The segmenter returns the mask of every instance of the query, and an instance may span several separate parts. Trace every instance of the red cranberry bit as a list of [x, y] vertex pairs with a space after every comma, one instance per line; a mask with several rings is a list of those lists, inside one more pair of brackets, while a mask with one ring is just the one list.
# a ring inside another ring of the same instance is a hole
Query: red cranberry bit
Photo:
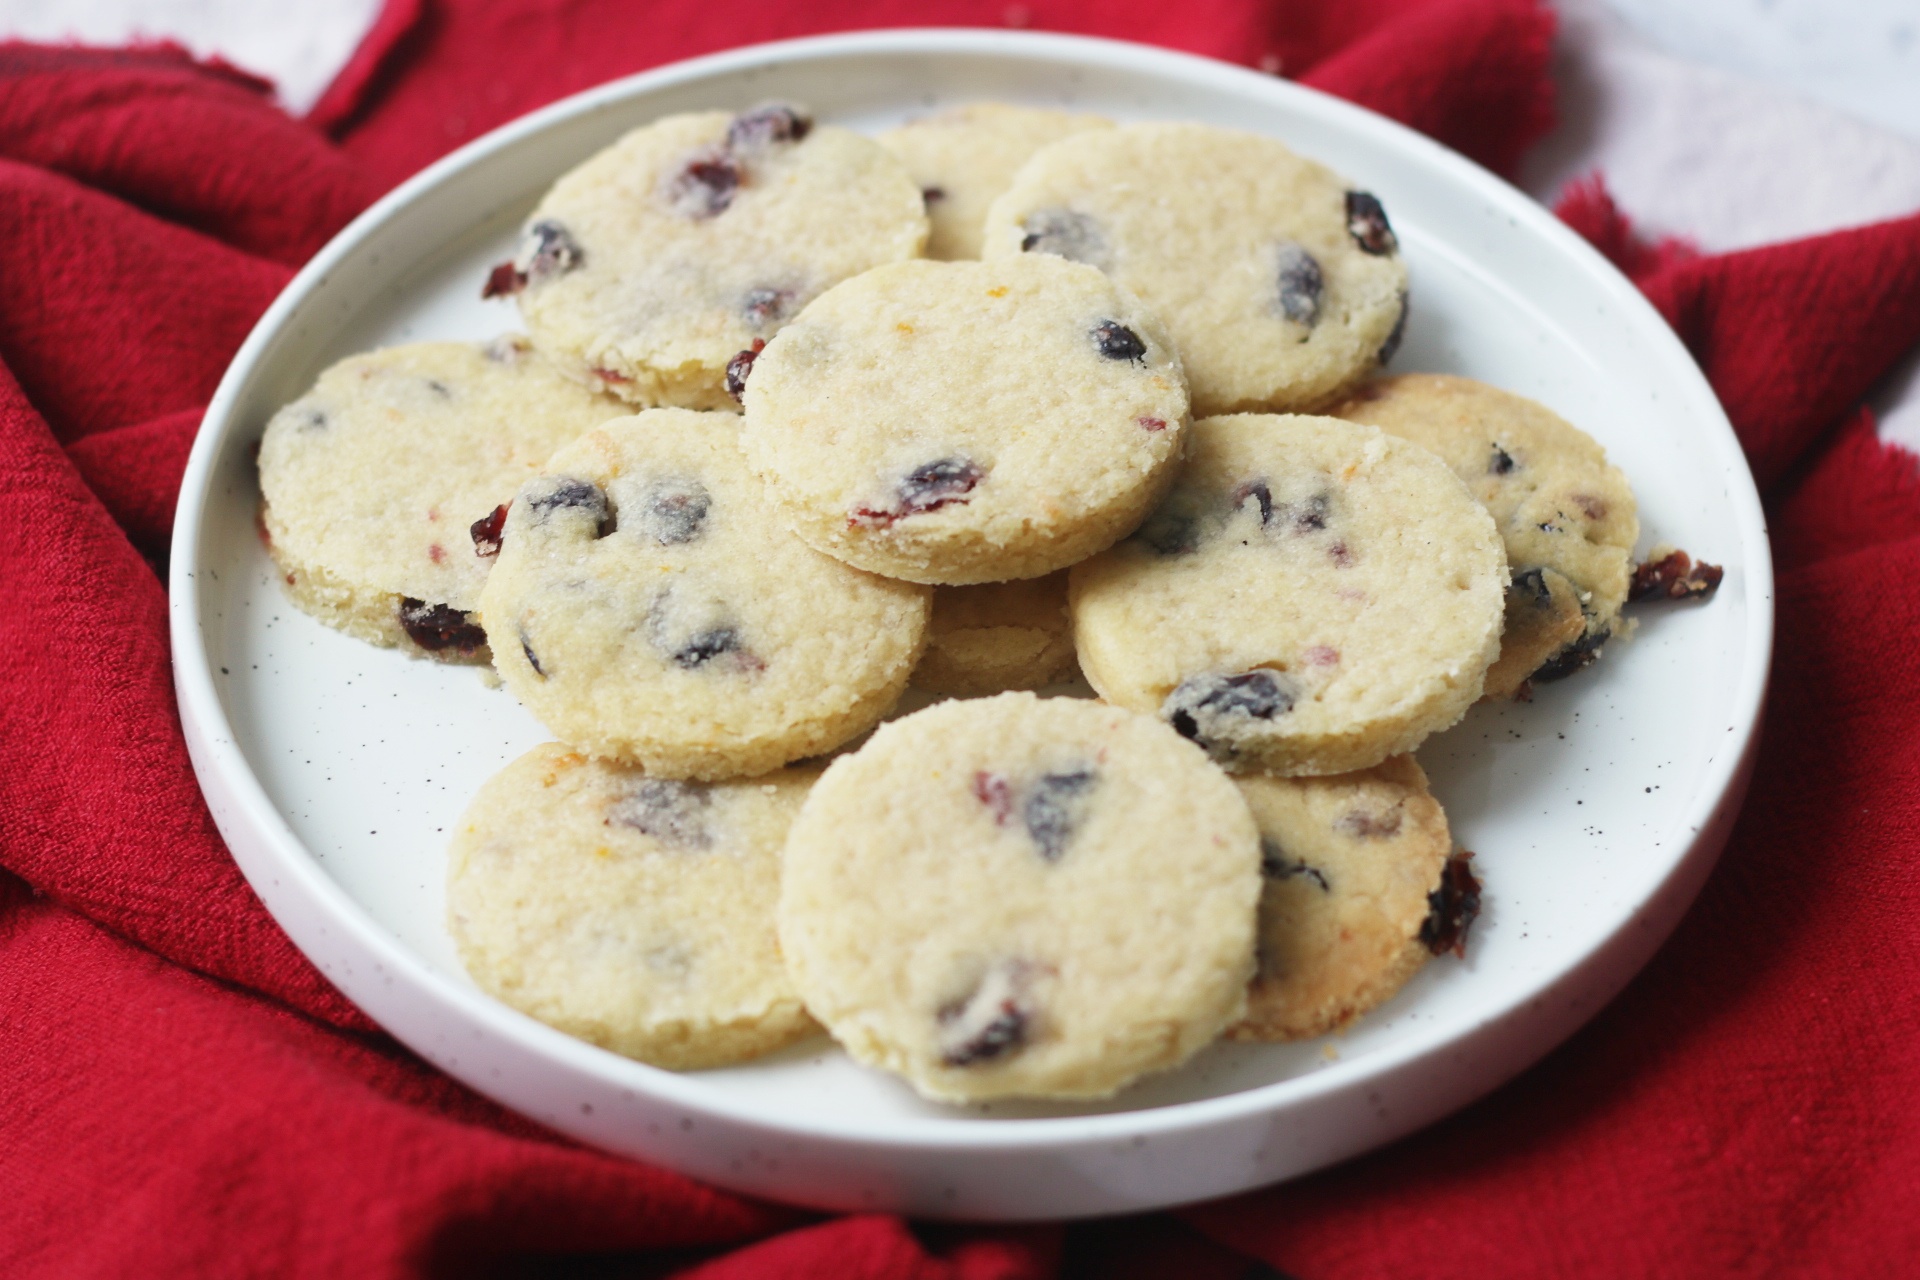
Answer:
[[1089, 216], [1066, 209], [1049, 209], [1035, 212], [1022, 225], [1021, 251], [1050, 254], [1095, 266], [1103, 266], [1107, 259], [1107, 249], [1098, 224]]
[[1383, 256], [1396, 252], [1397, 242], [1380, 201], [1369, 192], [1354, 190], [1346, 193], [1345, 201], [1348, 231], [1362, 251], [1377, 256]]
[[796, 296], [794, 290], [773, 288], [757, 288], [748, 292], [742, 304], [742, 314], [750, 328], [763, 329], [784, 320], [788, 315]]
[[812, 119], [791, 105], [775, 102], [760, 105], [736, 117], [729, 126], [726, 142], [727, 148], [742, 150], [758, 149], [777, 144], [799, 142], [807, 136], [813, 125]]
[[714, 148], [697, 152], [673, 178], [668, 185], [668, 199], [678, 213], [693, 219], [701, 220], [717, 216], [730, 206], [745, 177], [739, 162], [724, 149]]
[[942, 1006], [936, 1013], [942, 1059], [948, 1066], [967, 1066], [1000, 1058], [1020, 1049], [1026, 1042], [1033, 1013], [1025, 990], [1028, 966], [1018, 961], [1004, 963], [987, 974], [971, 994]]
[[1330, 892], [1330, 885], [1324, 872], [1302, 860], [1289, 858], [1279, 844], [1270, 837], [1263, 836], [1261, 840], [1261, 874], [1266, 879], [1281, 880], [1299, 877], [1310, 879], [1324, 892]]
[[1324, 278], [1320, 264], [1304, 247], [1294, 242], [1283, 242], [1279, 247], [1277, 272], [1278, 302], [1281, 313], [1287, 320], [1310, 328], [1318, 321], [1324, 289]]
[[686, 850], [704, 850], [713, 843], [708, 823], [712, 800], [709, 788], [703, 784], [649, 778], [638, 781], [627, 794], [609, 806], [605, 822], [629, 826], [671, 847]]
[[401, 599], [397, 617], [405, 631], [420, 648], [433, 652], [451, 649], [463, 655], [471, 655], [488, 642], [485, 632], [470, 615], [445, 604], [432, 604], [409, 597]]
[[1482, 885], [1468, 864], [1474, 855], [1466, 850], [1449, 858], [1443, 869], [1440, 885], [1428, 895], [1429, 913], [1420, 930], [1419, 940], [1436, 956], [1448, 951], [1459, 957], [1464, 957], [1468, 931], [1482, 908]]
[[749, 349], [741, 351], [730, 360], [725, 371], [725, 387], [730, 396], [738, 402], [742, 399], [746, 384], [756, 358], [765, 345], [765, 340], [756, 338]]
[[446, 559], [446, 553], [444, 547], [437, 543], [429, 545], [428, 555], [431, 562], [437, 565], [445, 563]]
[[483, 558], [495, 557], [501, 549], [503, 529], [509, 504], [504, 503], [497, 506], [492, 512], [471, 524], [470, 533], [476, 556]]
[[1156, 433], [1165, 430], [1168, 426], [1167, 420], [1153, 416], [1139, 416], [1136, 420], [1137, 425], [1150, 432]]
[[1331, 666], [1339, 664], [1341, 656], [1338, 650], [1330, 646], [1317, 645], [1309, 648], [1303, 653], [1303, 659], [1309, 666]]
[[1356, 559], [1343, 541], [1337, 541], [1328, 547], [1328, 555], [1330, 559], [1337, 568], [1350, 568]]
[[945, 199], [947, 194], [942, 187], [931, 186], [922, 189], [923, 203], [930, 206]]
[[513, 261], [509, 260], [495, 265], [490, 271], [482, 292], [483, 299], [512, 296], [520, 292], [527, 284], [527, 277], [519, 271]]
[[1383, 814], [1360, 809], [1354, 809], [1341, 816], [1334, 824], [1336, 831], [1361, 839], [1381, 839], [1388, 838], [1398, 833], [1402, 824], [1401, 808], [1397, 806]]
[[595, 367], [590, 371], [594, 377], [607, 384], [629, 384], [633, 382], [633, 378], [615, 371], [603, 368]]
[[1099, 354], [1107, 359], [1144, 363], [1146, 346], [1139, 336], [1131, 329], [1113, 320], [1105, 320], [1096, 325], [1090, 333]]
[[1011, 817], [1013, 805], [1013, 790], [1011, 784], [1003, 775], [987, 771], [977, 771], [973, 777], [970, 790], [974, 797], [991, 811], [997, 826], [1005, 826]]
[[1628, 596], [1630, 602], [1649, 598], [1682, 599], [1708, 597], [1717, 589], [1724, 577], [1724, 568], [1703, 562], [1695, 563], [1684, 550], [1676, 550], [1661, 559], [1646, 562], [1636, 567]]
[[1575, 494], [1572, 500], [1589, 520], [1598, 521], [1604, 519], [1608, 513], [1609, 508], [1604, 500], [1589, 495]]
[[970, 500], [966, 497], [986, 475], [977, 465], [964, 458], [946, 458], [919, 466], [896, 485], [899, 501], [890, 509], [858, 507], [850, 514], [849, 525], [855, 527], [885, 528], [900, 519], [937, 510], [950, 505], [963, 505]]
[[1503, 475], [1511, 473], [1517, 465], [1513, 457], [1499, 445], [1494, 444], [1488, 467], [1488, 474]]

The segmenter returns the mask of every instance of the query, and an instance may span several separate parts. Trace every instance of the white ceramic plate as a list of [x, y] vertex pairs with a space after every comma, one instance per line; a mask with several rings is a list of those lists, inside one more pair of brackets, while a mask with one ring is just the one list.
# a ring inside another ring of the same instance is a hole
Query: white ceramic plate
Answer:
[[[1693, 362], [1641, 296], [1590, 248], [1515, 189], [1417, 134], [1337, 100], [1235, 67], [1142, 46], [982, 30], [840, 35], [742, 50], [642, 74], [562, 102], [466, 146], [376, 204], [315, 258], [271, 308], [237, 356], [207, 413], [182, 489], [171, 575], [176, 680], [189, 747], [214, 814], [242, 869], [290, 936], [351, 998], [422, 1056], [491, 1097], [582, 1140], [752, 1193], [814, 1205], [976, 1218], [1041, 1218], [1135, 1210], [1221, 1195], [1319, 1167], [1402, 1135], [1491, 1089], [1563, 1039], [1626, 982], [1676, 923], [1723, 845], [1745, 778], [1771, 646], [1771, 570], [1760, 507], [1731, 428]], [[410, 660], [334, 633], [290, 606], [256, 537], [254, 445], [271, 413], [343, 355], [409, 339], [486, 337], [519, 326], [512, 306], [479, 300], [487, 266], [509, 255], [515, 227], [554, 178], [628, 129], [672, 111], [743, 107], [772, 96], [809, 103], [822, 119], [869, 130], [956, 101], [998, 98], [1145, 119], [1197, 120], [1274, 134], [1380, 195], [1394, 220], [1412, 276], [1413, 317], [1395, 369], [1463, 372], [1542, 400], [1599, 438], [1635, 483], [1646, 533], [1726, 565], [1725, 585], [1708, 605], [1646, 611], [1639, 636], [1528, 705], [1482, 706], [1419, 752], [1463, 846], [1476, 851], [1487, 900], [1465, 961], [1443, 958], [1343, 1036], [1284, 1046], [1221, 1045], [1103, 1105], [949, 1108], [922, 1102], [896, 1080], [858, 1068], [823, 1038], [748, 1066], [676, 1076], [564, 1037], [482, 995], [463, 974], [442, 923], [445, 834], [486, 776], [548, 736], [520, 706], [467, 669]]]

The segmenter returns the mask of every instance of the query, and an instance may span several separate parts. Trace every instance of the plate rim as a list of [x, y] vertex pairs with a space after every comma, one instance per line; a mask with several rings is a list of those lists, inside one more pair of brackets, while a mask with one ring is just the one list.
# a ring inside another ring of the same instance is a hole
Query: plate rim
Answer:
[[[1773, 569], [1760, 499], [1731, 423], [1692, 356], [1640, 291], [1578, 234], [1508, 182], [1424, 134], [1333, 95], [1198, 54], [1133, 42], [1061, 33], [930, 27], [836, 33], [745, 46], [664, 65], [584, 90], [501, 125], [432, 163], [369, 206], [302, 267], [260, 318], [232, 359], [204, 415], [181, 485], [170, 557], [169, 614], [175, 689], [195, 773], [231, 851], [236, 843], [221, 810], [232, 812], [309, 901], [391, 976], [410, 980], [417, 995], [534, 1051], [613, 1084], [608, 1071], [639, 1069], [649, 1093], [687, 1113], [800, 1138], [857, 1146], [937, 1151], [1026, 1151], [1183, 1132], [1271, 1114], [1388, 1075], [1515, 1014], [1589, 965], [1690, 871], [1703, 882], [1719, 849], [1698, 869], [1703, 844], [1736, 804], [1760, 728], [1773, 642]], [[1399, 1042], [1301, 1076], [1203, 1099], [1088, 1115], [1001, 1118], [954, 1114], [888, 1119], [884, 1128], [849, 1130], [844, 1121], [814, 1124], [801, 1115], [744, 1109], [701, 1085], [701, 1077], [650, 1067], [567, 1036], [439, 973], [387, 931], [328, 874], [279, 813], [240, 748], [216, 687], [202, 629], [198, 568], [207, 507], [215, 499], [215, 459], [238, 423], [233, 404], [288, 319], [331, 272], [392, 217], [445, 180], [548, 128], [655, 91], [728, 73], [795, 62], [888, 54], [997, 56], [1144, 70], [1158, 78], [1222, 80], [1413, 153], [1496, 200], [1519, 225], [1570, 257], [1628, 313], [1635, 313], [1667, 364], [1676, 366], [1702, 431], [1725, 470], [1747, 591], [1742, 673], [1731, 694], [1734, 731], [1713, 758], [1678, 824], [1690, 834], [1648, 893], [1621, 910], [1619, 922], [1581, 955], [1514, 988], [1505, 1000], [1466, 1022], [1411, 1031]], [[283, 913], [236, 852], [243, 873], [292, 941]], [[1478, 1091], [1490, 1092], [1564, 1039], [1571, 1028]], [[297, 941], [293, 944], [346, 995], [341, 978]], [[1697, 884], [1672, 916], [1676, 923], [1697, 892]]]

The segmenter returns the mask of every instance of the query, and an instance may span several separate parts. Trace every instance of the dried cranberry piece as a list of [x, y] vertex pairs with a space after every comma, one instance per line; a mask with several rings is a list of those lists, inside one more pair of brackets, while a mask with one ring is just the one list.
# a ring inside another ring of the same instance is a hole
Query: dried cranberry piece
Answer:
[[1550, 682], [1561, 680], [1588, 666], [1600, 656], [1602, 647], [1610, 635], [1610, 629], [1604, 629], [1584, 635], [1563, 649], [1530, 675], [1529, 681]]
[[1095, 784], [1095, 774], [1087, 769], [1044, 773], [1033, 785], [1022, 808], [1022, 818], [1029, 835], [1046, 861], [1057, 861], [1063, 854], [1067, 844], [1083, 816], [1087, 794]]
[[1279, 246], [1277, 273], [1278, 301], [1282, 315], [1288, 320], [1310, 328], [1317, 322], [1324, 291], [1324, 277], [1320, 264], [1302, 245], [1288, 241]]
[[1464, 956], [1468, 931], [1482, 908], [1482, 885], [1468, 864], [1474, 855], [1466, 850], [1447, 859], [1439, 886], [1428, 895], [1429, 912], [1420, 929], [1419, 940], [1436, 956], [1448, 951], [1458, 956]]
[[1166, 420], [1156, 416], [1143, 415], [1136, 418], [1137, 425], [1150, 432], [1157, 432], [1165, 430], [1168, 425]]
[[1725, 576], [1723, 568], [1703, 562], [1695, 563], [1684, 550], [1676, 550], [1663, 558], [1646, 562], [1636, 567], [1628, 595], [1629, 601], [1637, 601], [1651, 597], [1671, 599], [1706, 598], [1715, 591]]
[[1383, 814], [1354, 809], [1341, 816], [1334, 824], [1336, 830], [1359, 839], [1381, 839], [1388, 838], [1398, 833], [1402, 824], [1402, 812], [1397, 806]]
[[518, 638], [525, 657], [536, 675], [544, 680], [549, 674], [541, 662], [531, 644], [531, 640], [523, 626], [518, 631]]
[[1330, 493], [1320, 492], [1296, 504], [1291, 504], [1286, 508], [1294, 533], [1304, 533], [1324, 530], [1331, 512], [1332, 500]]
[[931, 186], [922, 189], [923, 203], [929, 206], [945, 199], [947, 194], [942, 187]]
[[1025, 989], [1027, 965], [1009, 961], [989, 972], [971, 994], [942, 1006], [936, 1014], [943, 1063], [950, 1066], [966, 1066], [999, 1058], [1017, 1050], [1026, 1044], [1032, 1012]]
[[711, 498], [706, 489], [695, 479], [673, 479], [658, 482], [648, 491], [640, 518], [640, 533], [661, 545], [685, 544], [699, 538], [711, 506]]
[[606, 821], [632, 827], [672, 847], [689, 850], [708, 849], [713, 842], [708, 823], [712, 800], [709, 788], [703, 784], [649, 778], [638, 781], [627, 793], [609, 806]]
[[756, 288], [746, 294], [741, 309], [743, 317], [751, 328], [762, 329], [786, 319], [796, 295], [793, 290], [776, 288]]
[[729, 395], [737, 402], [741, 401], [747, 381], [757, 356], [766, 345], [763, 339], [756, 338], [749, 349], [739, 352], [729, 361], [725, 371], [725, 387]]
[[526, 261], [520, 272], [522, 281], [527, 284], [537, 284], [572, 271], [584, 265], [585, 254], [568, 230], [557, 220], [544, 219], [531, 224], [523, 241], [521, 255]]
[[720, 656], [745, 652], [737, 629], [728, 626], [710, 628], [695, 634], [674, 650], [671, 655], [677, 665], [686, 669], [698, 669]]
[[1397, 248], [1397, 241], [1380, 201], [1373, 194], [1363, 191], [1353, 190], [1347, 192], [1345, 198], [1347, 225], [1350, 234], [1360, 248], [1369, 254], [1381, 256], [1393, 253]]
[[1139, 336], [1131, 329], [1113, 320], [1105, 320], [1096, 325], [1090, 332], [1098, 353], [1106, 359], [1145, 363], [1146, 346]]
[[495, 265], [490, 271], [482, 291], [482, 299], [489, 299], [514, 295], [524, 289], [528, 278], [520, 272], [511, 259]]
[[1537, 567], [1515, 575], [1508, 589], [1508, 595], [1523, 600], [1537, 608], [1547, 607], [1551, 602], [1551, 591], [1544, 578], [1544, 571]]
[[1515, 459], [1499, 445], [1495, 444], [1492, 448], [1492, 455], [1489, 462], [1488, 469], [1488, 474], [1503, 475], [1511, 473], [1516, 467]]
[[535, 525], [544, 525], [557, 515], [591, 517], [596, 524], [596, 537], [605, 537], [615, 531], [617, 521], [605, 492], [593, 482], [571, 477], [544, 477], [524, 491]]
[[422, 649], [434, 652], [452, 649], [463, 655], [471, 655], [488, 642], [482, 627], [469, 614], [442, 603], [430, 604], [415, 598], [403, 597], [398, 610], [398, 618], [407, 635]]
[[1235, 508], [1243, 507], [1250, 499], [1257, 503], [1259, 523], [1264, 527], [1272, 520], [1274, 505], [1270, 488], [1264, 480], [1256, 480], [1243, 483], [1232, 491], [1231, 499]]
[[1270, 721], [1290, 711], [1298, 696], [1292, 681], [1269, 669], [1259, 669], [1231, 675], [1215, 673], [1190, 677], [1169, 694], [1161, 709], [1175, 731], [1207, 749], [1210, 754], [1233, 755], [1231, 744], [1220, 741], [1220, 730], [1230, 729], [1233, 721], [1257, 720]]
[[1021, 251], [1049, 254], [1096, 266], [1103, 266], [1107, 258], [1107, 248], [1099, 226], [1092, 217], [1066, 209], [1037, 210], [1022, 223]]
[[1390, 361], [1401, 347], [1405, 334], [1410, 308], [1409, 294], [1403, 289], [1399, 295], [1399, 312], [1394, 325], [1376, 356], [1377, 363], [1384, 366]]
[[738, 160], [724, 149], [710, 148], [695, 153], [668, 184], [668, 199], [676, 211], [689, 218], [701, 220], [717, 216], [729, 207], [746, 176]]
[[921, 465], [908, 474], [899, 486], [904, 514], [911, 515], [937, 510], [945, 506], [964, 502], [964, 495], [969, 494], [984, 477], [984, 472], [970, 460], [958, 457], [950, 457]]
[[495, 557], [501, 549], [503, 528], [509, 505], [504, 503], [497, 506], [492, 512], [471, 524], [470, 533], [476, 556], [483, 558]]
[[1004, 826], [1010, 819], [1013, 806], [1013, 789], [1010, 783], [1003, 775], [984, 770], [975, 772], [971, 785], [972, 795], [991, 810], [997, 826]]
[[1261, 873], [1264, 878], [1278, 880], [1300, 877], [1312, 879], [1323, 892], [1330, 892], [1330, 885], [1323, 871], [1301, 860], [1288, 858], [1279, 844], [1271, 838], [1262, 836], [1261, 845]]
[[811, 118], [789, 104], [774, 102], [760, 105], [735, 117], [729, 126], [726, 141], [727, 148], [753, 150], [776, 144], [799, 142], [806, 137], [813, 126]]
[[1202, 532], [1202, 521], [1197, 513], [1167, 504], [1154, 512], [1141, 526], [1134, 536], [1160, 555], [1169, 556], [1188, 554], [1196, 550], [1201, 540]]

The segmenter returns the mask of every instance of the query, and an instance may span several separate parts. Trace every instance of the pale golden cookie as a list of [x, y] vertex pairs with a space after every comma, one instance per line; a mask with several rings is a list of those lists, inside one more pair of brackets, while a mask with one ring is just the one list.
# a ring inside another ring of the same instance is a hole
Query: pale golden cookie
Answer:
[[832, 763], [789, 832], [779, 917], [781, 946], [806, 1005], [858, 1061], [902, 1074], [922, 1095], [942, 1099], [1107, 1097], [1141, 1074], [1178, 1066], [1241, 1014], [1253, 965], [1254, 916], [1260, 891], [1258, 837], [1246, 805], [1228, 779], [1187, 743], [1150, 718], [1085, 700], [1011, 693], [988, 699], [945, 702], [881, 727], [861, 749]]
[[1337, 416], [1373, 425], [1419, 444], [1442, 457], [1492, 515], [1504, 541], [1512, 575], [1501, 658], [1487, 676], [1487, 697], [1510, 697], [1526, 682], [1560, 679], [1599, 657], [1601, 644], [1622, 629], [1621, 611], [1632, 576], [1632, 551], [1639, 532], [1636, 502], [1624, 473], [1607, 462], [1603, 448], [1589, 436], [1537, 402], [1464, 377], [1412, 373], [1372, 383], [1334, 411]]
[[475, 983], [506, 1003], [573, 1036], [655, 1065], [677, 1069], [711, 1067], [760, 1055], [816, 1030], [784, 971], [774, 925], [784, 835], [816, 774], [794, 769], [736, 782], [709, 785], [657, 779], [549, 744], [529, 752], [486, 783], [463, 817], [451, 843], [448, 882], [449, 928]]
[[267, 425], [259, 456], [264, 532], [289, 594], [303, 610], [360, 639], [439, 659], [486, 660], [486, 638], [472, 615], [492, 559], [486, 520], [557, 449], [596, 424], [626, 411], [618, 402], [589, 392], [562, 377], [519, 336], [507, 336], [486, 344], [442, 342], [412, 344], [353, 356], [327, 369], [308, 393], [279, 411]]
[[551, 458], [546, 474], [522, 486], [507, 515], [499, 558], [480, 603], [505, 685], [558, 737], [588, 753], [641, 764], [656, 777], [711, 779], [752, 775], [840, 745], [870, 728], [898, 700], [923, 644], [929, 589], [864, 573], [808, 548], [782, 528], [739, 452], [737, 415], [661, 408], [608, 423]]
[[1320, 775], [1370, 767], [1454, 723], [1481, 693], [1485, 673], [1498, 650], [1507, 577], [1503, 548], [1487, 513], [1434, 454], [1372, 428], [1316, 416], [1235, 415], [1196, 422], [1186, 468], [1173, 492], [1131, 538], [1071, 571], [1070, 600], [1078, 659], [1088, 681], [1107, 701], [1164, 718], [1229, 768]]
[[1273, 138], [1197, 124], [1137, 124], [1074, 134], [1035, 153], [987, 215], [982, 256], [990, 261], [1027, 254], [1055, 254], [1101, 267], [1162, 318], [1187, 371], [1196, 416], [1255, 410], [1302, 410], [1324, 404], [1392, 358], [1406, 319], [1407, 273], [1378, 199]]
[[817, 126], [794, 108], [770, 104], [738, 116], [717, 112], [669, 116], [633, 132], [559, 179], [532, 215], [517, 259], [495, 270], [488, 294], [515, 293], [535, 341], [569, 372], [636, 404], [733, 409], [724, 376], [730, 359], [758, 339], [767, 339], [822, 291], [875, 265], [917, 256], [928, 232], [919, 189], [894, 157], [871, 140], [832, 126]]
[[1041, 578], [968, 586], [935, 588], [927, 646], [912, 676], [913, 687], [951, 696], [982, 696], [1006, 691], [1035, 689], [1071, 678], [1076, 668], [1066, 601], [1067, 574], [1063, 571]]
[[982, 229], [990, 204], [1007, 189], [1017, 170], [1041, 147], [1076, 132], [1113, 127], [1111, 121], [1097, 116], [983, 101], [953, 108], [882, 133], [875, 139], [899, 158], [920, 187], [932, 227], [925, 254], [935, 260], [978, 259], [981, 255]]

